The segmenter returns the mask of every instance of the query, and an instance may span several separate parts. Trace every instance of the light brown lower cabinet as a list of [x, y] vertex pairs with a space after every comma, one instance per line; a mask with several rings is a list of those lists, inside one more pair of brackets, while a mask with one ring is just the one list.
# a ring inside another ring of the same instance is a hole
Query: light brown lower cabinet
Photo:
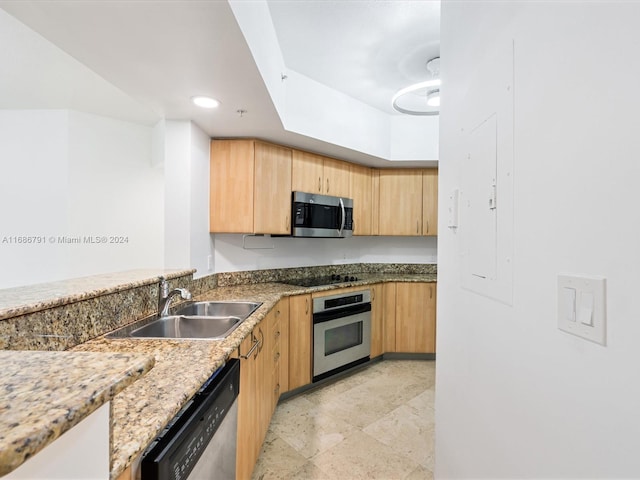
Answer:
[[242, 343], [239, 350], [241, 364], [240, 375], [240, 393], [238, 399], [238, 412], [236, 474], [238, 480], [250, 479], [262, 445], [281, 392], [281, 374], [288, 378], [287, 370], [282, 364], [283, 352], [287, 351], [284, 357], [288, 359], [288, 346], [289, 300], [285, 297], [273, 308]]
[[435, 353], [436, 317], [436, 283], [396, 283], [395, 310], [395, 352], [412, 353]]
[[272, 335], [274, 339], [274, 372], [277, 373], [277, 380], [273, 382], [276, 387], [275, 394], [275, 401], [273, 405], [274, 409], [281, 394], [289, 390], [289, 323], [290, 319], [289, 306], [289, 298], [283, 298], [278, 304], [275, 315], [275, 321], [272, 330]]
[[383, 314], [384, 318], [383, 322], [384, 332], [384, 352], [396, 352], [396, 283], [385, 283], [382, 290], [383, 296]]
[[310, 384], [312, 380], [312, 337], [313, 339], [311, 304], [311, 295], [308, 294], [304, 295], [298, 295], [289, 297], [289, 313], [290, 317], [289, 322], [289, 380], [288, 389], [292, 390], [304, 385]]
[[236, 459], [236, 479], [241, 480], [250, 479], [259, 453], [260, 444], [258, 442], [258, 420], [259, 416], [258, 405], [257, 373], [262, 370], [262, 364], [259, 358], [259, 351], [260, 333], [257, 325], [251, 334], [247, 336], [240, 346], [239, 350], [241, 363], [240, 370], [240, 389], [238, 399], [237, 442]]

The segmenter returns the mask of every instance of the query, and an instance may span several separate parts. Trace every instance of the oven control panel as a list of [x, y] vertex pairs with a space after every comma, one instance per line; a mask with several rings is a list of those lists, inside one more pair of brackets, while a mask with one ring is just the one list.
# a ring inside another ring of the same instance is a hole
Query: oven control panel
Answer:
[[358, 291], [339, 294], [317, 298], [313, 299], [313, 313], [324, 312], [342, 308], [366, 304], [371, 302], [371, 297], [370, 290], [361, 290], [363, 291]]

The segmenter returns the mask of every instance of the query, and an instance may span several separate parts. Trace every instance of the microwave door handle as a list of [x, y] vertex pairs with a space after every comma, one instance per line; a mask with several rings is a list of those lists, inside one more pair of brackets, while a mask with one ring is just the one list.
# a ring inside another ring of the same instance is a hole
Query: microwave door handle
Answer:
[[338, 233], [340, 237], [342, 236], [345, 223], [345, 218], [346, 214], [344, 205], [343, 200], [342, 198], [339, 198], [339, 201], [341, 209], [341, 225], [339, 230]]

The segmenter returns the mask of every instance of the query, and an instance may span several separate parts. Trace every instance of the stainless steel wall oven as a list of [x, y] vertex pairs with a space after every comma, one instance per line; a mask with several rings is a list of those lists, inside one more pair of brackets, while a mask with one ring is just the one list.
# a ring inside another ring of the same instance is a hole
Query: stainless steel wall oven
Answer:
[[371, 298], [369, 289], [317, 298], [313, 299], [313, 381], [315, 382], [362, 363], [367, 362], [370, 358], [371, 326]]

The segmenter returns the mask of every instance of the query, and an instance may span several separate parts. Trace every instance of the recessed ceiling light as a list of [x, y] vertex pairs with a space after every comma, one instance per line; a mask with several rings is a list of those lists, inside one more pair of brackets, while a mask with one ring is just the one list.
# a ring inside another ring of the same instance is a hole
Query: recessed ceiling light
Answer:
[[205, 108], [216, 108], [220, 105], [219, 101], [213, 98], [204, 96], [195, 96], [191, 98], [191, 99], [194, 104], [200, 107]]

